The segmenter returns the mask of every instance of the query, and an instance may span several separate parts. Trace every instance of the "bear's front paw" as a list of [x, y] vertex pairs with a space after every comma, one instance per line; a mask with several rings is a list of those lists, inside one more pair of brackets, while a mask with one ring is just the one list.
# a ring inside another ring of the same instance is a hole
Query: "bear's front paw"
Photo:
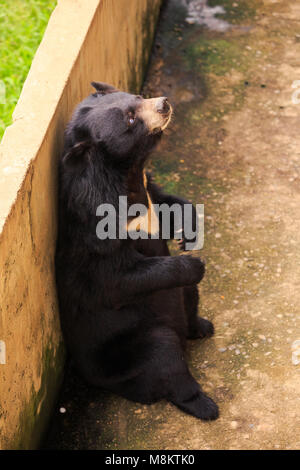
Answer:
[[192, 244], [193, 245], [197, 242], [196, 237], [195, 237], [192, 239], [187, 239], [184, 235], [183, 238], [179, 240], [178, 241], [178, 245], [180, 249], [180, 250], [185, 251], [191, 251], [193, 248], [189, 246], [188, 248], [188, 244]]
[[188, 256], [189, 262], [191, 268], [190, 279], [190, 284], [196, 284], [200, 282], [203, 278], [205, 273], [205, 263], [199, 258]]
[[194, 324], [189, 326], [188, 338], [191, 339], [196, 339], [200, 338], [209, 337], [213, 335], [214, 333], [214, 328], [213, 323], [208, 320], [205, 319], [200, 317], [196, 317]]

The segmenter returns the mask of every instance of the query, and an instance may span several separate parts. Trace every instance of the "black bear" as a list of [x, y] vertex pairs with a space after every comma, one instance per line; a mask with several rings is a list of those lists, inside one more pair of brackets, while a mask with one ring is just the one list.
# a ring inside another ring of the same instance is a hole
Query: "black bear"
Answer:
[[[200, 259], [186, 254], [170, 256], [166, 239], [110, 237], [102, 240], [97, 233], [97, 208], [102, 204], [108, 204], [119, 210], [119, 196], [127, 196], [129, 205], [140, 202], [150, 209], [151, 204], [188, 204], [186, 200], [163, 192], [144, 171], [144, 165], [150, 152], [159, 140], [171, 117], [172, 109], [166, 97], [148, 99], [120, 91], [104, 83], [92, 82], [96, 91], [78, 105], [66, 130], [64, 148], [59, 167], [59, 228], [56, 258], [56, 270], [62, 329], [68, 350], [79, 372], [88, 383], [111, 391], [131, 400], [148, 404], [165, 399], [191, 415], [204, 420], [212, 420], [218, 418], [218, 407], [202, 390], [190, 373], [184, 358], [186, 338], [201, 338], [213, 334], [213, 324], [197, 315], [198, 295], [197, 285], [204, 276], [204, 264]], [[174, 238], [174, 222], [169, 237]], [[187, 240], [183, 232], [183, 249]]]

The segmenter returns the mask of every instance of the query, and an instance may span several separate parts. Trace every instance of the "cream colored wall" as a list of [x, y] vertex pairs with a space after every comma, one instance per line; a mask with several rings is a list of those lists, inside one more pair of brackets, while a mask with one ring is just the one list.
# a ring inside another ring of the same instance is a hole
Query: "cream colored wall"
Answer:
[[14, 114], [14, 122], [6, 131], [0, 147], [0, 338], [6, 344], [6, 364], [0, 364], [0, 449], [31, 449], [38, 445], [48, 420], [62, 375], [64, 352], [60, 330], [54, 272], [54, 260], [57, 224], [56, 217], [57, 193], [57, 160], [62, 148], [63, 130], [75, 106], [92, 90], [90, 80], [106, 81], [125, 90], [137, 92], [142, 82], [143, 74], [148, 58], [161, 0], [60, 0], [50, 19], [45, 35], [35, 57]]

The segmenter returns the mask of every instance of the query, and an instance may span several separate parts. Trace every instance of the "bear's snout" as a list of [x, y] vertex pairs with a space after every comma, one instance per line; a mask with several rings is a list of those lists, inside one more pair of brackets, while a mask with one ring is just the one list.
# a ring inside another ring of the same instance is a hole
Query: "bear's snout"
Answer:
[[139, 117], [143, 120], [148, 129], [150, 133], [154, 133], [162, 131], [167, 127], [171, 119], [172, 113], [172, 108], [167, 98], [168, 97], [160, 97], [154, 98], [144, 99], [137, 113]]
[[158, 112], [162, 114], [167, 114], [169, 113], [171, 108], [167, 98], [165, 97], [160, 97], [162, 98], [158, 98], [157, 109]]

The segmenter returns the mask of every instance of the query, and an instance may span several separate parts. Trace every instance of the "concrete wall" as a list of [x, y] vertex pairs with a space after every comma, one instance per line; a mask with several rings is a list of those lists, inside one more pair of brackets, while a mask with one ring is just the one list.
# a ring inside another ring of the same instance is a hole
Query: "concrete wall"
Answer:
[[76, 104], [91, 92], [90, 80], [106, 81], [125, 90], [138, 92], [148, 58], [161, 0], [60, 0], [50, 19], [45, 35], [35, 57], [14, 114], [14, 123], [6, 130], [0, 149], [0, 338], [6, 344], [6, 364], [0, 351], [0, 449], [30, 449], [38, 446], [49, 417], [63, 372], [64, 352], [60, 330], [58, 308], [55, 286], [54, 260], [57, 225], [57, 160], [62, 148], [63, 130]]

